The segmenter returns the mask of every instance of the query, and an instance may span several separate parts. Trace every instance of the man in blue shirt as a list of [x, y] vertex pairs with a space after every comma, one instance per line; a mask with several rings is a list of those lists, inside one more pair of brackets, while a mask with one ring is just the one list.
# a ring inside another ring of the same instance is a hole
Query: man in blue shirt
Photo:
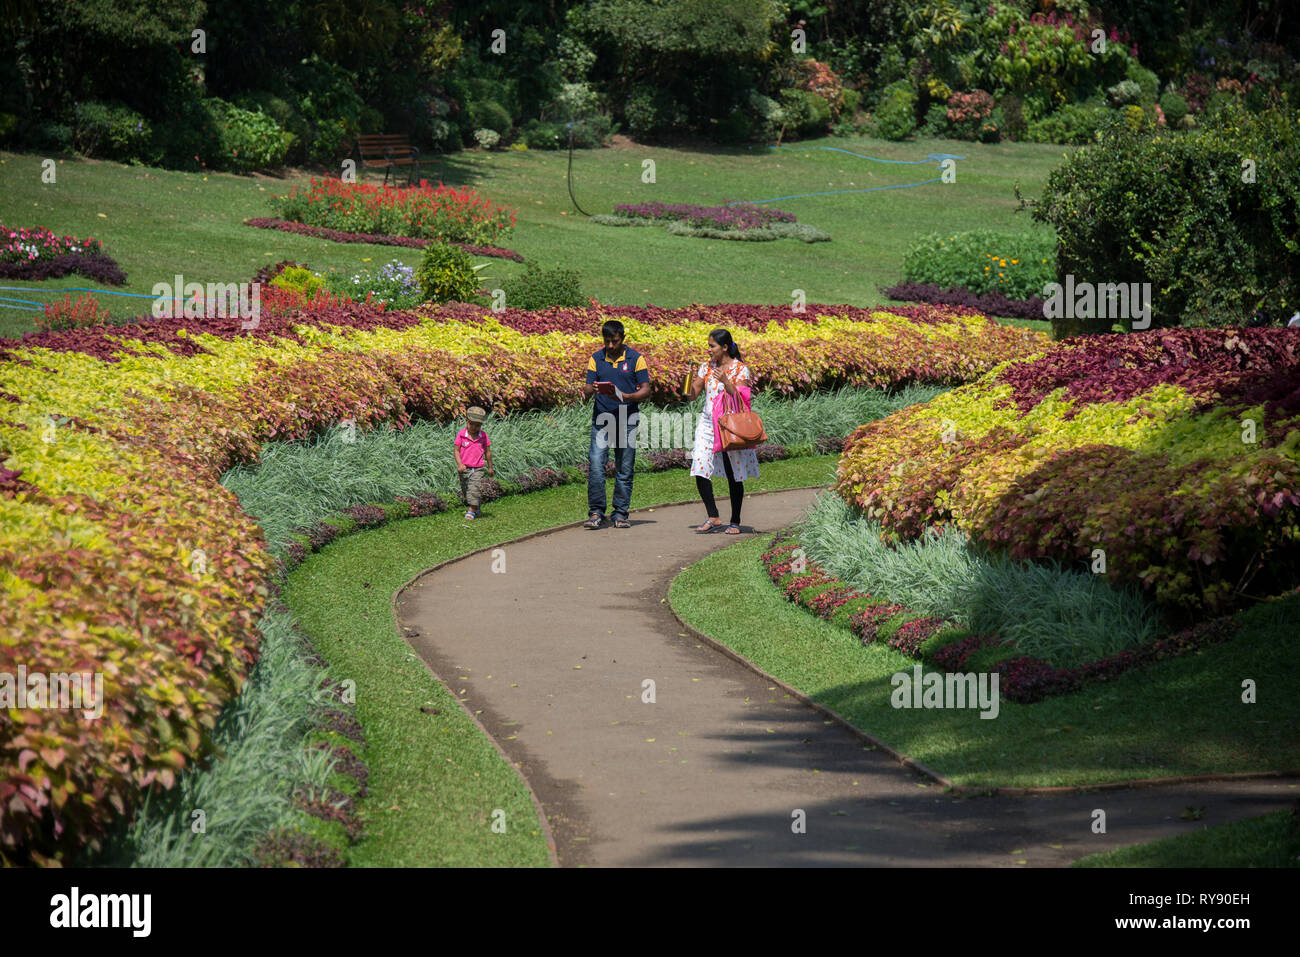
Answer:
[[[590, 356], [583, 393], [584, 398], [595, 396], [589, 451], [588, 518], [584, 527], [598, 530], [605, 522], [606, 496], [605, 468], [611, 446], [615, 454], [615, 480], [612, 515], [615, 528], [627, 528], [632, 490], [639, 402], [650, 396], [649, 372], [645, 359], [638, 351], [624, 345], [624, 328], [621, 322], [612, 320], [604, 323], [601, 330], [605, 348]], [[596, 382], [612, 382], [614, 395], [599, 394]]]

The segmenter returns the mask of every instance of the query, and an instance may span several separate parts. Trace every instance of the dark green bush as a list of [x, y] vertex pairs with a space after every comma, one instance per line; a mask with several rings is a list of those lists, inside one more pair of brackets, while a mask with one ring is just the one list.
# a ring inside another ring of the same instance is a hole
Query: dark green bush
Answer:
[[[1108, 128], [1099, 143], [1071, 153], [1051, 174], [1040, 201], [1032, 205], [1035, 220], [1053, 225], [1058, 233], [1058, 282], [1073, 274], [1077, 283], [1152, 283], [1152, 324], [1156, 326], [1197, 325], [1227, 326], [1244, 323], [1257, 312], [1289, 316], [1297, 306], [1296, 280], [1300, 275], [1300, 185], [1292, 173], [1300, 164], [1300, 132], [1292, 111], [1275, 109], [1253, 114], [1239, 108], [1220, 111], [1193, 133]], [[1109, 332], [1110, 319], [1085, 321], [1082, 331]], [[1255, 162], [1253, 182], [1243, 182], [1243, 159]]]
[[902, 140], [912, 133], [915, 125], [915, 113], [916, 95], [910, 84], [903, 79], [889, 85], [882, 93], [872, 120], [871, 128], [874, 135], [889, 140]]
[[1057, 111], [1041, 119], [1028, 123], [1024, 138], [1031, 142], [1067, 144], [1084, 144], [1094, 142], [1097, 133], [1112, 117], [1113, 111], [1077, 104], [1067, 104]]
[[438, 243], [430, 243], [425, 249], [415, 276], [425, 301], [440, 302], [471, 302], [477, 297], [480, 283], [469, 254], [459, 247]]
[[294, 95], [289, 98], [311, 128], [311, 140], [307, 147], [308, 158], [314, 162], [331, 166], [350, 151], [360, 130], [360, 116], [363, 102], [356, 90], [356, 79], [353, 73], [336, 64], [329, 62], [315, 53], [294, 67], [291, 78]]
[[39, 148], [59, 152], [71, 152], [73, 141], [73, 130], [69, 125], [53, 122], [46, 122], [39, 126], [36, 133], [36, 144]]
[[125, 162], [133, 160], [156, 163], [160, 157], [155, 155], [151, 145], [153, 134], [148, 121], [142, 116], [119, 102], [102, 103], [87, 101], [78, 104], [74, 109], [73, 142], [78, 151], [88, 156], [108, 158]]
[[473, 127], [490, 129], [502, 135], [508, 134], [513, 124], [509, 112], [499, 103], [493, 100], [483, 100], [471, 104], [470, 111]]
[[532, 310], [556, 307], [581, 307], [590, 305], [589, 299], [582, 291], [579, 272], [561, 266], [545, 270], [530, 262], [522, 273], [505, 281], [502, 286], [506, 307]]
[[735, 110], [718, 122], [717, 129], [717, 134], [720, 140], [727, 143], [737, 143], [749, 141], [754, 138], [756, 126], [752, 117], [745, 110]]
[[275, 168], [283, 164], [287, 149], [284, 132], [272, 118], [263, 113], [246, 110], [214, 97], [206, 102], [215, 123], [219, 140], [219, 152], [213, 165], [236, 172], [247, 172], [257, 169]]
[[1139, 88], [1139, 96], [1137, 101], [1144, 105], [1156, 102], [1159, 89], [1159, 79], [1153, 71], [1140, 65], [1138, 61], [1130, 59], [1126, 67], [1126, 79], [1135, 82]]
[[1177, 93], [1171, 92], [1161, 96], [1159, 102], [1161, 109], [1165, 116], [1167, 124], [1175, 127], [1188, 113], [1188, 105], [1185, 99]]
[[1027, 131], [1027, 126], [1023, 110], [1023, 102], [1020, 97], [1011, 94], [1001, 98], [997, 106], [1001, 110], [1004, 123], [1002, 130], [1007, 138], [1015, 140], [1023, 139]]
[[643, 137], [654, 132], [659, 124], [659, 115], [655, 104], [656, 94], [654, 90], [647, 88], [636, 88], [626, 99], [623, 109], [623, 115], [632, 136]]
[[254, 91], [240, 95], [233, 101], [236, 105], [246, 110], [263, 112], [277, 123], [285, 133], [286, 156], [285, 161], [291, 163], [302, 162], [306, 157], [307, 146], [311, 138], [310, 126], [297, 110], [284, 98], [265, 91]]
[[831, 116], [831, 108], [829, 102], [818, 94], [803, 89], [786, 89], [779, 94], [779, 102], [785, 117], [785, 131], [787, 135], [814, 136], [824, 134], [829, 128]]
[[843, 100], [842, 116], [847, 117], [851, 119], [857, 112], [861, 104], [862, 97], [861, 93], [857, 90], [845, 87], [842, 92]]
[[931, 102], [927, 110], [925, 119], [918, 131], [924, 135], [935, 137], [947, 137], [950, 132], [946, 104], [939, 102]]
[[534, 119], [525, 124], [520, 133], [520, 138], [529, 149], [566, 149], [568, 144], [568, 130], [560, 124]]

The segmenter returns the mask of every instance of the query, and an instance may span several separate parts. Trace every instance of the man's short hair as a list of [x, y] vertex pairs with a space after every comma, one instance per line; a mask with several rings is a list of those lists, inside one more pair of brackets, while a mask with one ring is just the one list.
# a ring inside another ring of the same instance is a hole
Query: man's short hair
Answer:
[[622, 338], [625, 334], [623, 324], [616, 320], [608, 320], [602, 326], [602, 337], [606, 339], [613, 338]]

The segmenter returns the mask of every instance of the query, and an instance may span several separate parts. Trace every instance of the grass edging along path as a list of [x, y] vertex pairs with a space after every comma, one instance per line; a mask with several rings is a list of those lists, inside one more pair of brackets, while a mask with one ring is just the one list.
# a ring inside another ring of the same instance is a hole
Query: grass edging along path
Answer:
[[[680, 573], [669, 590], [669, 601], [679, 619], [840, 716], [960, 788], [972, 790], [1120, 786], [1135, 779], [1181, 778], [1194, 775], [1289, 774], [1300, 767], [1300, 743], [1276, 732], [1297, 725], [1297, 702], [1287, 699], [1285, 680], [1289, 665], [1279, 623], [1270, 618], [1288, 610], [1262, 607], [1234, 639], [1207, 653], [1162, 661], [1081, 691], [1027, 705], [1001, 700], [997, 719], [980, 719], [978, 710], [893, 709], [891, 675], [911, 672], [918, 662], [878, 643], [864, 647], [848, 630], [819, 619], [783, 598], [757, 560], [773, 536], [763, 536], [715, 553]], [[1241, 703], [1241, 680], [1249, 676], [1273, 691], [1253, 705]]]
[[1195, 832], [1090, 855], [1072, 862], [1074, 868], [1163, 867], [1300, 867], [1300, 805], [1298, 808], [1205, 828]]
[[[356, 715], [365, 729], [369, 795], [360, 805], [366, 833], [348, 855], [351, 866], [545, 866], [551, 859], [528, 787], [461, 706], [454, 693], [431, 673], [399, 633], [393, 612], [394, 595], [409, 581], [438, 563], [529, 534], [582, 520], [586, 486], [576, 484], [505, 498], [485, 506], [484, 518], [466, 523], [457, 510], [404, 521], [344, 537], [312, 554], [290, 573], [282, 596], [337, 678], [356, 681]], [[752, 491], [813, 486], [829, 482], [838, 456], [795, 458], [765, 465]], [[634, 492], [634, 507], [692, 499], [693, 488], [684, 471], [638, 474]], [[506, 833], [492, 832], [492, 811], [505, 810]]]

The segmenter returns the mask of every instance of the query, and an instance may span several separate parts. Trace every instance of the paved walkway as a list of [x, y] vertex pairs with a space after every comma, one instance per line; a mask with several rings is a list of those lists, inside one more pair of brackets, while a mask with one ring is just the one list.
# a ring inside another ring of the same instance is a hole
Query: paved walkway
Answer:
[[[424, 575], [399, 597], [399, 616], [413, 647], [493, 735], [529, 781], [548, 815], [562, 865], [1060, 866], [1086, 854], [1278, 810], [1300, 795], [1296, 781], [1225, 782], [1049, 797], [946, 797], [935, 783], [864, 747], [858, 737], [783, 693], [745, 667], [683, 635], [664, 599], [670, 582], [683, 568], [737, 538], [692, 533], [704, 510], [698, 504], [633, 512], [633, 529], [591, 531], [575, 527], [502, 546], [506, 572], [493, 573], [493, 553], [471, 556]], [[817, 492], [800, 490], [746, 497], [745, 533], [773, 532], [801, 514]], [[1090, 832], [1094, 808], [1107, 812], [1107, 834]], [[1206, 807], [1198, 825], [1179, 819], [1186, 806]], [[656, 703], [642, 703], [644, 679], [654, 680]], [[796, 810], [806, 815], [806, 833], [793, 833]]]

